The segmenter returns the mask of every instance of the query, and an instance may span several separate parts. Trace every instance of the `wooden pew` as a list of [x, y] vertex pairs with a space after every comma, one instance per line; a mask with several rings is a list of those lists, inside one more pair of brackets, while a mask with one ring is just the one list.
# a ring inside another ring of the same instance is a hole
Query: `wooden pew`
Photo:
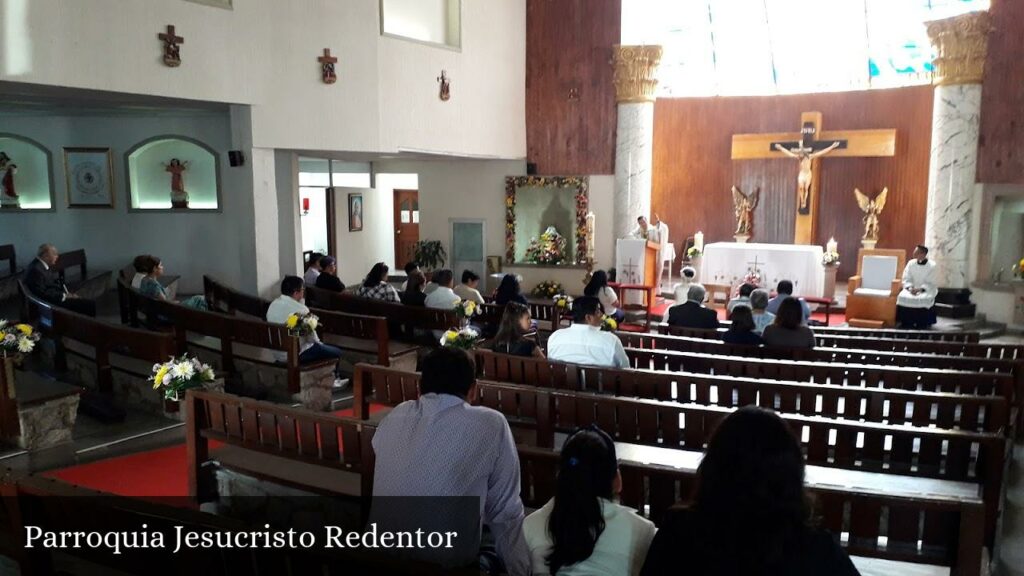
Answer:
[[306, 287], [307, 299], [317, 308], [353, 314], [363, 314], [388, 318], [391, 338], [407, 342], [422, 343], [434, 346], [439, 345], [434, 337], [422, 337], [417, 331], [437, 330], [442, 331], [459, 326], [460, 322], [453, 311], [413, 306], [408, 306], [376, 300], [361, 298], [345, 293], [337, 293], [316, 288]]
[[[851, 336], [867, 338], [879, 338], [917, 340], [948, 342], [975, 343], [980, 342], [980, 334], [975, 331], [915, 330], [887, 329], [874, 329], [828, 326], [813, 326], [815, 334], [835, 336]], [[670, 335], [719, 338], [715, 330], [684, 328], [670, 326], [665, 323], [657, 324], [657, 332]], [[729, 322], [722, 322], [723, 326], [728, 326]], [[718, 330], [723, 332], [725, 327]]]
[[232, 315], [240, 313], [259, 319], [265, 319], [270, 302], [259, 297], [242, 293], [235, 290], [215, 280], [211, 276], [203, 275], [204, 293], [211, 310], [222, 312]]
[[[94, 271], [90, 274], [88, 268], [86, 254], [84, 248], [61, 253], [54, 267], [63, 283], [67, 286], [69, 291], [75, 293], [82, 298], [97, 300], [110, 288], [111, 271]], [[76, 267], [78, 271], [77, 278], [71, 274]]]
[[[971, 481], [981, 485], [984, 496], [998, 495], [1002, 475], [1001, 460], [1005, 440], [996, 435], [866, 424], [790, 415], [783, 415], [798, 437], [807, 436], [804, 445], [809, 465], [903, 475], [925, 476], [954, 481]], [[568, 431], [594, 422], [610, 433], [622, 446], [649, 445], [661, 450], [669, 448], [701, 452], [715, 427], [731, 410], [653, 401], [620, 398], [554, 390], [549, 391], [487, 381], [478, 381], [479, 403], [502, 412], [515, 429], [522, 426], [532, 427], [533, 437], [514, 432], [517, 441], [552, 449], [556, 443], [555, 430]], [[361, 366], [356, 381], [356, 397], [392, 405], [418, 397], [418, 374], [401, 375], [392, 370]], [[941, 464], [933, 459], [942, 444], [957, 454]], [[978, 450], [977, 468], [956, 461], [972, 450]], [[661, 503], [651, 503], [651, 510], [662, 510], [675, 500], [674, 496]], [[908, 457], [907, 449], [916, 444], [922, 446], [918, 458]], [[883, 455], [885, 439], [891, 441], [894, 449]], [[837, 437], [834, 446], [828, 446], [831, 433]], [[531, 493], [528, 483], [524, 483], [523, 496]], [[857, 446], [859, 436], [863, 436], [863, 446]], [[680, 417], [685, 418], [685, 425], [680, 429]], [[546, 497], [535, 502], [542, 505]], [[877, 515], [872, 521], [878, 526]]]

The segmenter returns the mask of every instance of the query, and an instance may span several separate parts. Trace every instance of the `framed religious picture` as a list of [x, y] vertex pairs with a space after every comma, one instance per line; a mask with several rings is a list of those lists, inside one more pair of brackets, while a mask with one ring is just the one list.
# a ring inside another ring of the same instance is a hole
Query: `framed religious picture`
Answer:
[[114, 208], [112, 157], [109, 148], [64, 148], [64, 159], [67, 188], [67, 207], [72, 208]]
[[348, 209], [349, 231], [351, 232], [363, 230], [363, 193], [350, 193], [348, 196]]

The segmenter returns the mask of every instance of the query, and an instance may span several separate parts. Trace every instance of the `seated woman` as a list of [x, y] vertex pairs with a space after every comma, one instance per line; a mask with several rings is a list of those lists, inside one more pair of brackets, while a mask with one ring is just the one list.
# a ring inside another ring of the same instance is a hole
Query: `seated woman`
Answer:
[[[166, 292], [164, 288], [159, 281], [164, 272], [162, 262], [158, 257], [152, 256], [146, 256], [144, 260], [139, 260], [139, 265], [145, 274], [141, 281], [139, 290], [143, 295], [160, 300], [168, 300]], [[179, 302], [178, 303], [187, 307], [199, 310], [208, 310], [208, 305], [203, 295], [195, 295]]]
[[521, 289], [519, 280], [517, 276], [513, 274], [506, 274], [499, 285], [495, 292], [494, 299], [495, 303], [500, 306], [504, 306], [509, 302], [513, 301], [526, 305], [528, 300], [521, 294]]
[[731, 321], [731, 325], [728, 330], [723, 334], [722, 339], [725, 343], [756, 346], [762, 344], [762, 338], [756, 333], [755, 328], [756, 328], [752, 313], [751, 308], [746, 305], [739, 305], [734, 308], [730, 317]]
[[752, 406], [737, 410], [723, 420], [712, 437], [697, 472], [694, 494], [688, 505], [669, 508], [649, 550], [641, 576], [656, 576], [684, 574], [697, 576], [740, 575], [751, 576], [784, 575], [791, 576], [855, 576], [859, 573], [832, 534], [812, 526], [812, 513], [804, 487], [804, 459], [799, 442], [785, 422], [773, 412]]
[[373, 266], [362, 284], [356, 291], [356, 296], [364, 298], [379, 300], [395, 303], [400, 303], [400, 299], [398, 293], [395, 288], [386, 282], [389, 269], [387, 265], [382, 262], [378, 262]]
[[406, 305], [413, 306], [425, 307], [426, 294], [424, 292], [424, 287], [426, 283], [426, 278], [422, 271], [417, 269], [408, 273], [408, 278], [406, 282], [406, 289], [400, 293], [401, 302]]
[[[532, 573], [538, 574], [617, 576], [637, 576], [656, 532], [654, 524], [638, 515], [632, 508], [619, 505], [614, 501], [621, 490], [622, 483], [613, 440], [597, 427], [579, 430], [567, 439], [562, 448], [554, 498], [523, 521], [523, 534], [531, 555]], [[678, 564], [672, 573], [680, 573]]]
[[754, 331], [760, 336], [766, 327], [774, 322], [775, 315], [766, 310], [769, 300], [769, 292], [763, 289], [755, 289], [750, 296], [750, 305], [755, 326]]
[[492, 351], [519, 356], [545, 358], [544, 353], [535, 340], [525, 338], [524, 335], [533, 329], [529, 308], [525, 305], [517, 302], [509, 302], [505, 307], [498, 331], [493, 342]]
[[625, 318], [625, 313], [619, 308], [620, 304], [617, 295], [608, 285], [608, 280], [607, 273], [603, 270], [598, 270], [593, 273], [591, 280], [584, 289], [584, 295], [598, 298], [603, 306], [606, 315], [613, 318], [620, 324]]
[[813, 331], [803, 324], [804, 314], [800, 301], [792, 297], [786, 297], [780, 304], [773, 324], [765, 328], [762, 336], [765, 346], [811, 349], [815, 347], [815, 337]]

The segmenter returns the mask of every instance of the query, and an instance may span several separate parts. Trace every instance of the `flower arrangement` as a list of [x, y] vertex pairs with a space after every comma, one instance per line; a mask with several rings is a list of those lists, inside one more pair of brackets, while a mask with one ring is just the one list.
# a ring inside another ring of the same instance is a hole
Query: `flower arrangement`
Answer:
[[822, 265], [826, 267], [836, 267], [840, 265], [840, 254], [836, 251], [827, 251], [823, 253], [822, 260]]
[[472, 327], [465, 327], [458, 330], [452, 329], [447, 330], [440, 339], [440, 344], [445, 347], [452, 347], [467, 350], [474, 348], [480, 340], [479, 334]]
[[563, 293], [564, 289], [561, 284], [552, 280], [548, 280], [540, 283], [535, 286], [531, 293], [534, 297], [543, 298], [553, 298]]
[[11, 324], [6, 320], [0, 320], [0, 357], [13, 357], [20, 354], [27, 354], [32, 352], [40, 338], [30, 325], [26, 324]]
[[203, 363], [197, 358], [185, 354], [178, 358], [172, 357], [168, 362], [161, 364], [154, 364], [153, 369], [153, 376], [149, 379], [154, 383], [152, 388], [157, 389], [163, 388], [164, 397], [169, 400], [178, 401], [181, 393], [189, 389], [200, 388], [215, 380], [215, 373], [209, 365]]
[[565, 237], [558, 233], [554, 226], [549, 226], [541, 235], [539, 239], [532, 239], [525, 253], [525, 257], [526, 261], [539, 264], [558, 264], [565, 260], [566, 254], [567, 241]]
[[573, 302], [573, 298], [568, 295], [559, 293], [552, 297], [555, 307], [564, 312], [570, 310]]
[[1024, 276], [1024, 258], [1022, 258], [1017, 264], [1014, 269], [1014, 276], [1019, 277]]
[[319, 321], [318, 317], [310, 313], [305, 315], [294, 313], [287, 318], [286, 325], [290, 335], [302, 337], [307, 336], [315, 332]]
[[618, 324], [616, 320], [610, 316], [604, 316], [602, 323], [600, 327], [601, 331], [613, 332], [617, 330]]
[[691, 246], [691, 247], [687, 249], [686, 254], [687, 258], [693, 259], [702, 256], [702, 251], [695, 246]]
[[742, 280], [741, 284], [750, 284], [756, 287], [760, 287], [763, 280], [762, 276], [759, 270], [751, 269], [744, 276]]
[[471, 300], [467, 300], [463, 301], [459, 300], [454, 303], [453, 309], [457, 317], [461, 319], [468, 320], [474, 316], [480, 314], [482, 311], [479, 305], [475, 302]]

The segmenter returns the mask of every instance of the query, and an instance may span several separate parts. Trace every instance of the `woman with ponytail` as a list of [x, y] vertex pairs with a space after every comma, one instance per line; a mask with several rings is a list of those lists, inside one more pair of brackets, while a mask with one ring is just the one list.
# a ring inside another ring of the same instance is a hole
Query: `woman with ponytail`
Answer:
[[613, 501], [622, 488], [613, 439], [595, 426], [573, 433], [565, 442], [562, 450], [555, 497], [525, 519], [523, 526], [526, 541], [531, 553], [533, 573], [563, 576], [635, 576], [639, 574], [656, 529], [652, 523], [636, 514], [634, 510], [617, 504]]

